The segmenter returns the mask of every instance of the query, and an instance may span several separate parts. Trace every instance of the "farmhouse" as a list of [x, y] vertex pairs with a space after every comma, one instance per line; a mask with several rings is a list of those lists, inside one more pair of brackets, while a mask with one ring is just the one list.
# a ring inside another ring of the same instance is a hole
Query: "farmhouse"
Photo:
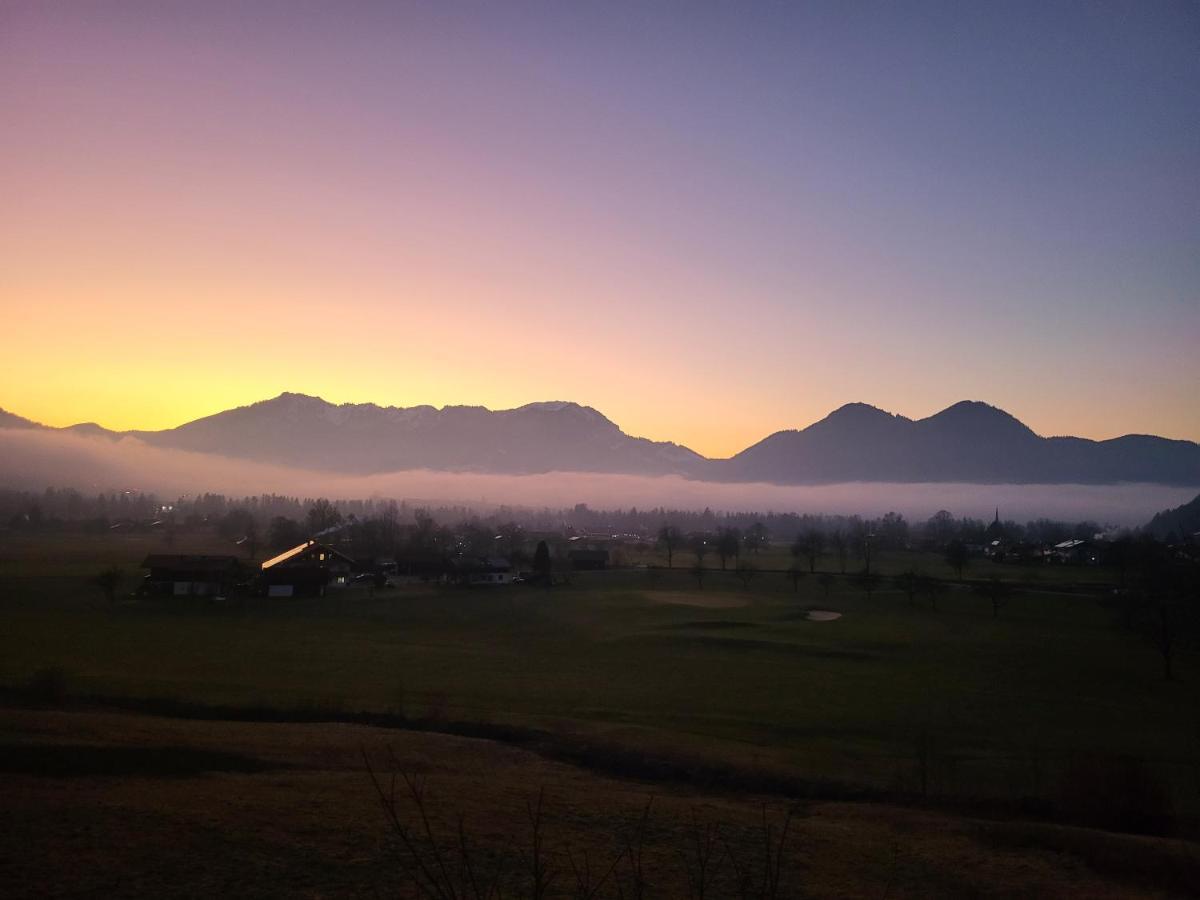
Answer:
[[329, 545], [309, 540], [263, 562], [259, 583], [268, 597], [286, 597], [306, 595], [323, 596], [328, 586], [343, 587], [349, 584], [351, 573], [355, 566], [354, 560]]
[[478, 585], [497, 585], [511, 583], [513, 575], [512, 566], [509, 560], [499, 557], [488, 557], [484, 558], [469, 558], [456, 560], [454, 564], [455, 575], [459, 583], [473, 586]]
[[389, 573], [395, 582], [412, 584], [423, 583], [438, 583], [447, 581], [453, 569], [453, 564], [445, 555], [432, 552], [417, 552], [401, 555], [396, 559], [393, 570]]
[[1100, 561], [1098, 548], [1093, 542], [1080, 539], [1072, 539], [1055, 544], [1049, 556], [1050, 561], [1068, 564], [1085, 565], [1095, 565]]
[[226, 594], [241, 574], [241, 565], [235, 556], [151, 554], [146, 557], [141, 567], [150, 571], [145, 577], [141, 591], [145, 593], [179, 596], [217, 596]]
[[609, 551], [605, 549], [571, 549], [567, 555], [571, 568], [575, 570], [597, 570], [607, 568], [609, 561]]

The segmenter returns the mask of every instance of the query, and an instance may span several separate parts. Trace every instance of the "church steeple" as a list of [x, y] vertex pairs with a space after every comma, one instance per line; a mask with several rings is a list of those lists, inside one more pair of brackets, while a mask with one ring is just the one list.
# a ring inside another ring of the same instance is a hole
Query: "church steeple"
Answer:
[[987, 538], [990, 540], [996, 540], [1004, 538], [1003, 530], [1003, 526], [999, 520], [998, 506], [995, 512], [995, 516], [993, 521], [988, 527], [986, 531]]

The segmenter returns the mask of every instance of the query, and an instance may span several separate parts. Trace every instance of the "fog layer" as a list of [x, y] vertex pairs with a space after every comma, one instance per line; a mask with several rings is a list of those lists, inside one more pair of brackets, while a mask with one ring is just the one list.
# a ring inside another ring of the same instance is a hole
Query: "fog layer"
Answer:
[[134, 438], [111, 439], [54, 431], [0, 429], [0, 485], [37, 491], [46, 487], [72, 487], [86, 491], [140, 490], [171, 497], [213, 492], [234, 496], [274, 493], [304, 497], [361, 498], [380, 496], [419, 502], [462, 504], [483, 510], [499, 505], [558, 507], [584, 503], [595, 508], [668, 508], [877, 515], [893, 509], [911, 519], [923, 519], [940, 509], [987, 519], [999, 508], [1002, 518], [1022, 521], [1042, 517], [1066, 520], [1090, 519], [1117, 525], [1141, 525], [1156, 512], [1191, 500], [1198, 488], [1137, 484], [1101, 485], [1036, 485], [936, 483], [848, 483], [811, 486], [783, 486], [759, 483], [728, 484], [688, 480], [678, 476], [652, 477], [569, 472], [514, 476], [417, 470], [365, 476], [348, 476], [150, 446]]

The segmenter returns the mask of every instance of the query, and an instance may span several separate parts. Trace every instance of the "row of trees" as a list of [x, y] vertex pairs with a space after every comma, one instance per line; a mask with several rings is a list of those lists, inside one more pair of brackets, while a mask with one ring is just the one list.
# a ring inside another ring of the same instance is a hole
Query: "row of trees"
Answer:
[[[901, 536], [903, 517], [890, 513], [878, 522], [878, 528], [860, 521], [854, 522], [848, 531], [836, 529], [829, 533], [817, 528], [809, 529], [797, 535], [791, 543], [790, 552], [796, 561], [795, 565], [806, 564], [810, 574], [815, 572], [819, 560], [828, 552], [835, 556], [844, 575], [851, 557], [862, 558], [870, 571], [872, 549], [893, 549], [905, 546]], [[733, 527], [720, 528], [713, 534], [699, 532], [686, 534], [675, 525], [663, 524], [656, 534], [656, 547], [666, 555], [669, 568], [673, 567], [676, 553], [686, 550], [695, 556], [698, 564], [702, 564], [706, 556], [713, 552], [720, 560], [722, 570], [726, 570], [729, 561], [740, 562], [743, 551], [757, 555], [770, 544], [769, 531], [763, 523], [755, 522], [745, 532]]]
[[[501, 507], [482, 513], [461, 505], [429, 508], [391, 499], [337, 500], [265, 494], [237, 498], [215, 493], [169, 499], [148, 492], [115, 491], [89, 495], [70, 488], [39, 491], [0, 490], [0, 521], [19, 528], [79, 527], [89, 522], [100, 528], [117, 521], [165, 521], [180, 529], [207, 527], [231, 515], [251, 517], [262, 534], [276, 517], [300, 522], [310, 532], [353, 518], [358, 521], [392, 517], [403, 523], [412, 523], [420, 511], [442, 522], [480, 521], [487, 529], [511, 521], [531, 531], [560, 531], [568, 535], [619, 534], [652, 540], [664, 521], [683, 535], [698, 533], [713, 536], [729, 531], [739, 534], [742, 547], [753, 550], [769, 541], [791, 542], [817, 532], [833, 545], [840, 533], [853, 546], [861, 534], [872, 534], [877, 548], [917, 545], [944, 547], [954, 539], [969, 544], [982, 542], [994, 526], [981, 520], [956, 516], [943, 509], [923, 522], [912, 523], [893, 511], [877, 518], [769, 513], [675, 510], [662, 508], [595, 510], [583, 504], [560, 509]], [[1095, 522], [1064, 523], [1041, 519], [1021, 524], [1010, 521], [999, 524], [1007, 540], [1053, 543], [1073, 537], [1091, 537], [1102, 528]]]

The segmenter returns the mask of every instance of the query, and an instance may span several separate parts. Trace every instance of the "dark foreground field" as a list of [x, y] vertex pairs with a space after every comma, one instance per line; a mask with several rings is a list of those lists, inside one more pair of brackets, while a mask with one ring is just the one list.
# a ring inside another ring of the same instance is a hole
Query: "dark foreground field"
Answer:
[[[386, 790], [392, 774], [421, 775], [448, 873], [463, 861], [453, 831], [461, 814], [473, 873], [501, 871], [508, 896], [533, 896], [538, 873], [556, 873], [547, 896], [588, 896], [579, 882], [604, 880], [599, 896], [700, 895], [689, 878], [705, 872], [711, 896], [784, 896], [1184, 896], [1200, 879], [1195, 839], [1200, 796], [1200, 667], [1191, 648], [1176, 650], [1176, 680], [1166, 681], [1153, 644], [1124, 626], [1103, 572], [1004, 571], [1017, 592], [998, 609], [966, 584], [914, 602], [887, 579], [868, 595], [854, 579], [808, 577], [795, 586], [781, 573], [761, 571], [744, 583], [727, 572], [696, 582], [685, 573], [637, 569], [580, 576], [557, 588], [351, 590], [320, 600], [234, 602], [105, 600], [87, 578], [112, 562], [133, 570], [148, 546], [142, 537], [11, 540], [0, 563], [0, 782], [5, 820], [0, 836], [1, 894], [385, 894], [414, 889], [404, 873], [434, 851], [399, 856], [362, 755], [365, 749]], [[544, 789], [540, 865], [533, 865], [530, 810]], [[938, 563], [916, 556], [879, 561], [887, 570]], [[418, 811], [400, 790], [399, 815], [414, 824]], [[811, 621], [813, 608], [841, 613], [834, 621]]]
[[[508, 896], [534, 896], [533, 829], [528, 809], [542, 794], [540, 861], [551, 896], [579, 897], [585, 862], [600, 896], [667, 896], [696, 896], [688, 881], [705, 871], [709, 897], [739, 896], [739, 870], [757, 897], [765, 874], [778, 886], [776, 896], [959, 897], [1154, 897], [1186, 894], [1200, 876], [1200, 855], [1192, 843], [1060, 826], [994, 820], [874, 803], [805, 802], [608, 778], [493, 741], [349, 725], [203, 722], [114, 713], [5, 710], [0, 715], [0, 769], [5, 789], [4, 826], [0, 831], [0, 888], [6, 896], [87, 895], [126, 896], [418, 895], [406, 873], [412, 864], [389, 825], [362, 759], [365, 749], [387, 784], [393, 771], [419, 777], [448, 875], [442, 883], [460, 884], [459, 815], [473, 864], [481, 883], [500, 865]], [[426, 846], [417, 808], [405, 798], [402, 781], [398, 811], [433, 868], [438, 857]], [[701, 867], [706, 838], [712, 843], [709, 864]]]

